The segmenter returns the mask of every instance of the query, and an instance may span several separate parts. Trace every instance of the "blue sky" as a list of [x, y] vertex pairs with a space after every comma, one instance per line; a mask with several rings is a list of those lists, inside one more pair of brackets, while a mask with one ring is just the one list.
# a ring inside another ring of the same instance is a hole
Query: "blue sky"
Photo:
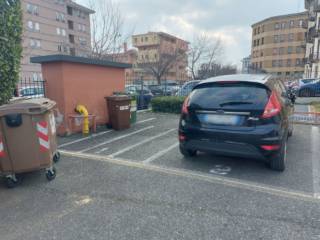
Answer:
[[[143, 33], [149, 31], [164, 31], [192, 42], [193, 38], [198, 34], [205, 33], [213, 39], [220, 38], [224, 45], [224, 53], [221, 59], [222, 62], [236, 64], [240, 66], [240, 60], [244, 57], [250, 54], [251, 30], [251, 24], [271, 16], [292, 13], [304, 10], [304, 0], [160, 0], [112, 0], [118, 3], [124, 18], [126, 31], [131, 31], [133, 28], [135, 34]], [[78, 3], [86, 5], [87, 0], [77, 0]]]

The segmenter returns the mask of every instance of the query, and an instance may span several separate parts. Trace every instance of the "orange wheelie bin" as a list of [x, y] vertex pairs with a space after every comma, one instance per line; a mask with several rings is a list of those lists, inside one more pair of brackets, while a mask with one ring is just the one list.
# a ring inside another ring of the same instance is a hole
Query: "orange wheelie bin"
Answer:
[[56, 170], [53, 165], [54, 161], [58, 160], [60, 156], [57, 150], [56, 131], [54, 112], [53, 111], [56, 105], [55, 102], [45, 98], [38, 99], [22, 99], [13, 101], [6, 105], [0, 106], [0, 174], [5, 178], [5, 182], [8, 188], [12, 188], [16, 186], [19, 181], [16, 174], [41, 170], [45, 170], [47, 179], [50, 181], [56, 177]]

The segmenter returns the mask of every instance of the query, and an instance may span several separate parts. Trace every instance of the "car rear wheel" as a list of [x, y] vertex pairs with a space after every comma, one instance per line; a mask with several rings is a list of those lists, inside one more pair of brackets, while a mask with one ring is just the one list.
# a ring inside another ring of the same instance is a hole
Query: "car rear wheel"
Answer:
[[193, 157], [195, 157], [197, 154], [197, 150], [193, 150], [187, 149], [181, 146], [180, 147], [180, 151], [182, 155], [188, 158]]
[[272, 157], [270, 163], [270, 167], [272, 170], [279, 171], [283, 172], [285, 169], [286, 160], [287, 156], [287, 141], [285, 141], [282, 146], [280, 151]]

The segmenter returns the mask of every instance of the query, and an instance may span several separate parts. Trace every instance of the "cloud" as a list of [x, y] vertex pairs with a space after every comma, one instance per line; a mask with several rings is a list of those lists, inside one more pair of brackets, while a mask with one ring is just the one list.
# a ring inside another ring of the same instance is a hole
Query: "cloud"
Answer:
[[[126, 27], [127, 30], [135, 29], [135, 33], [143, 33], [149, 31], [164, 31], [190, 41], [198, 34], [204, 32], [213, 39], [220, 38], [224, 44], [225, 49], [224, 58], [225, 62], [233, 63], [239, 65], [242, 58], [250, 54], [251, 38], [251, 25], [256, 22], [271, 16], [291, 13], [303, 10], [303, 0], [270, 0], [266, 1], [250, 0], [153, 0], [155, 1], [147, 0], [112, 0], [118, 3], [125, 19]], [[79, 0], [76, 2], [85, 4], [88, 0]]]

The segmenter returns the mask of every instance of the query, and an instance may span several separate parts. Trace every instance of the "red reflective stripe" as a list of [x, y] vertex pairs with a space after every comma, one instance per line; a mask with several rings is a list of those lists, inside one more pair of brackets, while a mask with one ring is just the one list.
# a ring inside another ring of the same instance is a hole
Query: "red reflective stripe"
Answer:
[[47, 142], [49, 141], [49, 136], [47, 135], [42, 134], [44, 133], [38, 132], [37, 134], [39, 138], [40, 138]]
[[48, 123], [45, 121], [40, 121], [42, 122], [38, 122], [38, 123], [41, 127], [46, 128], [48, 127]]

